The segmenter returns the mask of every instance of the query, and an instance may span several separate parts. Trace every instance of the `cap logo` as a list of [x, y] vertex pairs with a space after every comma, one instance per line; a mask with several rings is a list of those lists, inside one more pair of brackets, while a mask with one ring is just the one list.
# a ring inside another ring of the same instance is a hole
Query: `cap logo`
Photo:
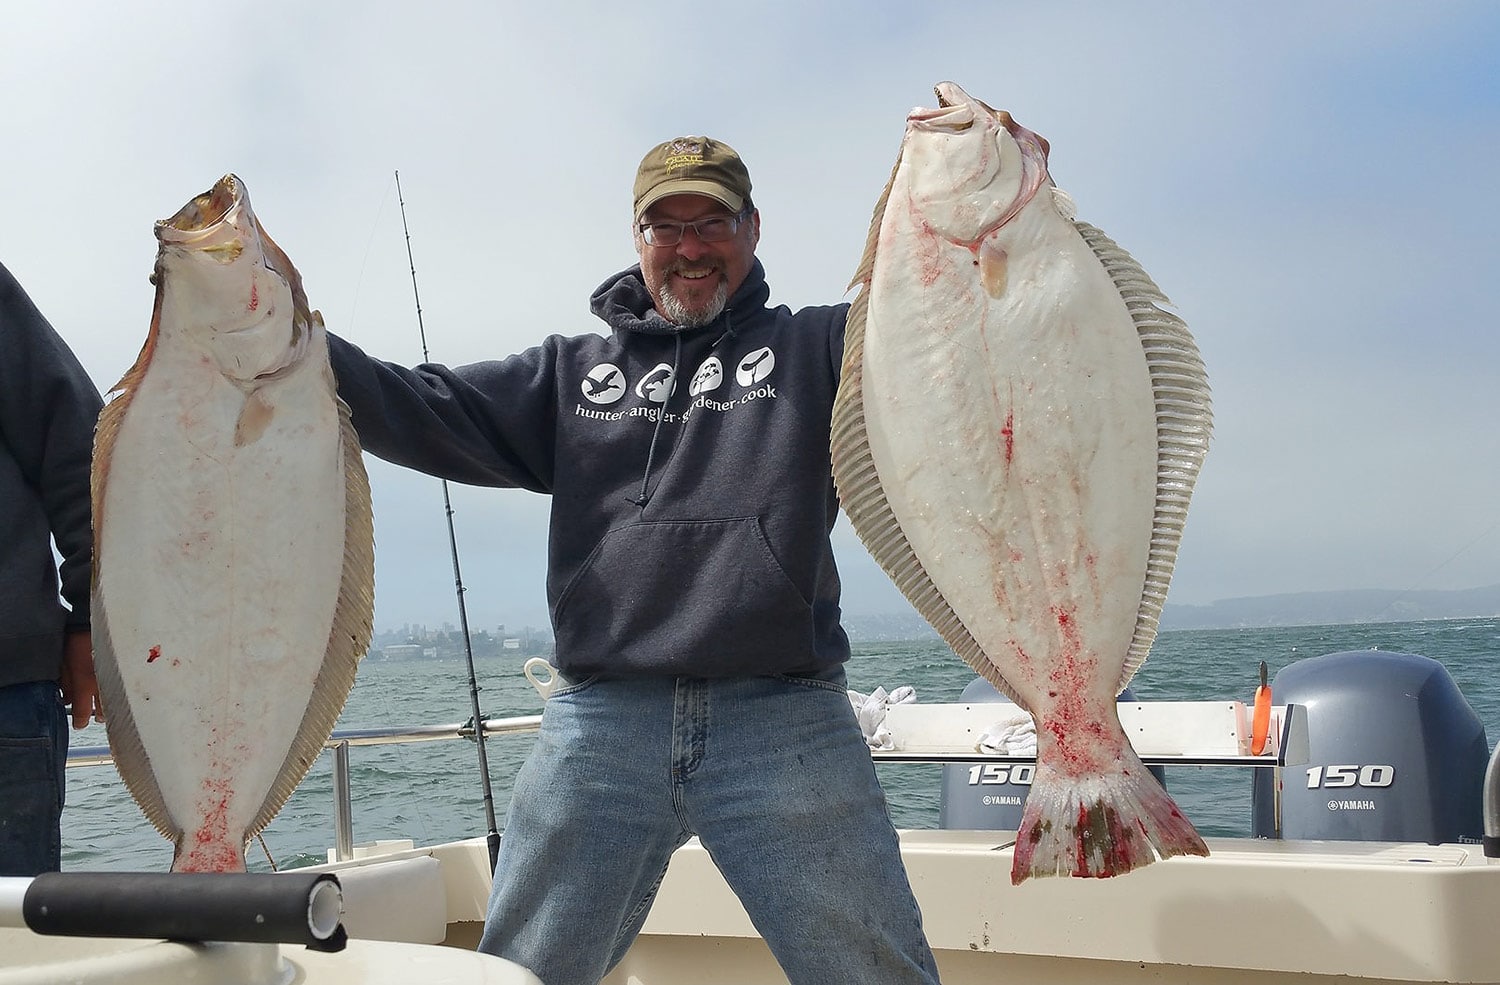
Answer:
[[654, 203], [665, 197], [677, 194], [702, 195], [717, 199], [732, 211], [740, 212], [749, 196], [751, 178], [733, 148], [701, 135], [686, 135], [667, 140], [648, 151], [637, 171], [633, 187], [634, 213], [638, 219]]
[[668, 152], [663, 165], [669, 175], [678, 168], [696, 165], [701, 165], [703, 161], [703, 145], [699, 142], [679, 139], [672, 142], [668, 148]]

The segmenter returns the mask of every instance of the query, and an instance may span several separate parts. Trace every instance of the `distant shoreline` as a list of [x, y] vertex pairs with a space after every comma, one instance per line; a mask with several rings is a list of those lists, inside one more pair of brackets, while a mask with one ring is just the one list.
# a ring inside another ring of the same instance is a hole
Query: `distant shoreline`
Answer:
[[1492, 617], [1500, 614], [1500, 584], [1476, 588], [1450, 591], [1428, 590], [1407, 591], [1376, 589], [1296, 593], [1221, 600], [1202, 606], [1166, 604], [1163, 614], [1161, 629], [1270, 628], [1310, 625], [1338, 625]]
[[[1404, 591], [1379, 589], [1294, 593], [1220, 600], [1206, 605], [1166, 604], [1160, 623], [1160, 632], [1280, 628], [1414, 622], [1500, 617], [1500, 584], [1471, 589]], [[852, 641], [863, 643], [934, 639], [938, 635], [914, 609], [901, 612], [844, 614], [843, 623]], [[542, 655], [550, 651], [551, 631], [528, 626], [508, 634], [502, 625], [498, 633], [474, 630], [475, 656], [501, 655], [518, 656]], [[408, 626], [377, 631], [371, 650], [376, 653], [387, 646], [419, 644], [431, 650], [461, 652], [461, 634], [445, 622], [440, 630]], [[424, 630], [420, 640], [407, 635], [414, 629]]]
[[[1207, 605], [1177, 605], [1169, 602], [1163, 609], [1160, 631], [1288, 628], [1306, 626], [1420, 622], [1426, 621], [1500, 617], [1500, 584], [1471, 589], [1406, 591], [1377, 589], [1297, 593], [1219, 600]], [[870, 642], [931, 638], [937, 635], [915, 611], [903, 613], [845, 615], [843, 622], [853, 641]]]

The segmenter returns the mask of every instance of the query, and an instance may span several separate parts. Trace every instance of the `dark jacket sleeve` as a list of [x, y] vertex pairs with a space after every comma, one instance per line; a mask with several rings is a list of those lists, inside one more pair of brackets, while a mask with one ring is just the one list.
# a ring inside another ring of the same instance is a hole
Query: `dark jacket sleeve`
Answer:
[[329, 333], [330, 356], [340, 397], [348, 404], [362, 447], [382, 459], [440, 477], [473, 485], [523, 488], [546, 493], [552, 489], [556, 423], [555, 376], [557, 345], [555, 340], [503, 360], [452, 367], [430, 364], [409, 368], [371, 358], [355, 345]]
[[[95, 386], [76, 357], [6, 269], [0, 265], [0, 385], [0, 437], [23, 478], [39, 499], [61, 558], [60, 569], [61, 593], [72, 609], [66, 621], [69, 627], [88, 627], [92, 548], [90, 481], [93, 434], [102, 401]], [[7, 544], [0, 550], [19, 550], [21, 545]]]

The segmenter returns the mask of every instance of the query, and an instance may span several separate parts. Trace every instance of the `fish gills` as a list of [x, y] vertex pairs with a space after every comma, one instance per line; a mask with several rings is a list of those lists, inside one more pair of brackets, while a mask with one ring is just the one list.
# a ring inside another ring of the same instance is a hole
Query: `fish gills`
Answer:
[[155, 302], [150, 330], [138, 360], [116, 386], [97, 423], [93, 478], [95, 545], [92, 640], [113, 761], [148, 820], [175, 844], [173, 871], [244, 871], [244, 844], [275, 817], [321, 751], [340, 713], [370, 639], [373, 613], [373, 527], [368, 482], [348, 409], [337, 397], [321, 315], [309, 310], [298, 272], [256, 221], [242, 182], [230, 174], [156, 226]]
[[1170, 855], [1208, 853], [1200, 837], [1134, 753], [1119, 724], [1114, 700], [1149, 653], [1173, 569], [1190, 495], [1212, 430], [1209, 391], [1201, 357], [1183, 321], [1158, 306], [1168, 301], [1135, 261], [1100, 231], [1074, 219], [1072, 202], [1050, 182], [1046, 141], [950, 83], [941, 83], [938, 108], [913, 110], [890, 182], [877, 204], [849, 316], [831, 443], [835, 482], [846, 513], [872, 556], [960, 657], [1036, 719], [1039, 757], [1014, 853], [1012, 882], [1043, 875], [1112, 876]]

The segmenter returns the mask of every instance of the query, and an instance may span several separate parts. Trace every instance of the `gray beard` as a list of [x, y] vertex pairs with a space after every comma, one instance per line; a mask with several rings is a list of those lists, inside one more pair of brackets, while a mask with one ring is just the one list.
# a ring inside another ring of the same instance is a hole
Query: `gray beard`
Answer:
[[696, 311], [688, 309], [680, 298], [674, 297], [669, 288], [664, 287], [661, 292], [662, 315], [670, 322], [684, 328], [695, 328], [710, 324], [722, 313], [727, 303], [727, 282], [721, 277], [715, 292], [704, 307]]

